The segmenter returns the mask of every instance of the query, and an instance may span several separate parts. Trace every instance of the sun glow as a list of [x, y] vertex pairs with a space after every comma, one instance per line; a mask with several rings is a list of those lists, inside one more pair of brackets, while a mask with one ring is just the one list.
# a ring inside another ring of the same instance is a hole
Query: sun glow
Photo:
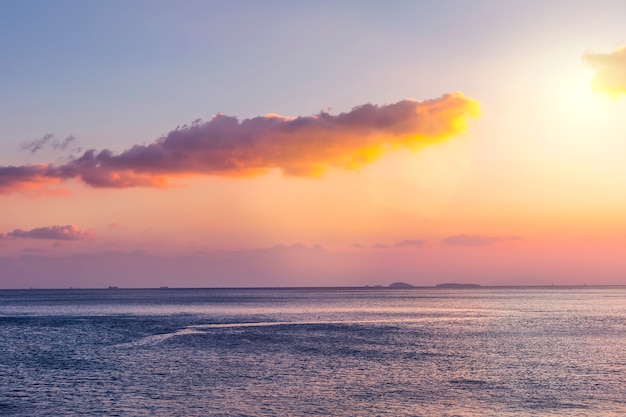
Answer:
[[540, 105], [544, 115], [541, 128], [546, 136], [543, 142], [546, 146], [549, 142], [557, 147], [559, 152], [562, 156], [576, 154], [585, 159], [593, 153], [604, 152], [619, 145], [622, 141], [622, 135], [618, 134], [623, 124], [623, 116], [626, 105], [626, 101], [617, 99], [602, 92], [594, 91], [591, 85], [592, 71], [583, 69], [563, 76], [553, 90], [545, 96], [550, 98]]
[[570, 123], [575, 122], [599, 122], [606, 114], [611, 104], [615, 101], [615, 97], [594, 90], [591, 85], [592, 71], [585, 71], [581, 71], [564, 78], [560, 87], [560, 97], [563, 116], [570, 119]]

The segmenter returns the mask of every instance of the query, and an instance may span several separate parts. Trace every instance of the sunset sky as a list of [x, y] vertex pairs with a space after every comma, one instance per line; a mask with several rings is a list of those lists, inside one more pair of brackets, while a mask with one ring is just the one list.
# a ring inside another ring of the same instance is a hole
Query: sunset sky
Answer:
[[626, 96], [626, 2], [524, 1], [267, 2], [247, 1], [6, 1], [0, 4], [0, 288], [97, 287], [214, 287], [387, 285], [398, 280], [422, 286], [452, 281], [504, 285], [626, 284]]

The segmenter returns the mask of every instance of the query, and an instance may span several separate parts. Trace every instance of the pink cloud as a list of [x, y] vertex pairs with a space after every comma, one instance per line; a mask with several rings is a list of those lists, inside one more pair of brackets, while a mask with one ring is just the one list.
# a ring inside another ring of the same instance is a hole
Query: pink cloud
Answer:
[[423, 240], [419, 239], [413, 240], [406, 240], [399, 242], [393, 246], [397, 248], [402, 247], [419, 247], [423, 246], [425, 242]]
[[308, 246], [310, 245], [303, 244], [298, 242], [290, 245], [288, 244], [279, 244], [274, 246], [270, 248], [260, 249], [256, 249], [259, 251], [267, 252], [267, 251], [283, 253], [289, 252], [300, 251], [310, 251], [317, 252], [325, 250], [321, 245], [317, 244]]
[[460, 234], [444, 238], [442, 241], [443, 245], [456, 246], [477, 247], [482, 246], [486, 246], [505, 241], [510, 240], [520, 240], [520, 238], [516, 236], [508, 236], [504, 237], [490, 236], [472, 235]]
[[[198, 122], [178, 128], [148, 145], [136, 145], [118, 155], [107, 149], [99, 151], [92, 149], [62, 165], [30, 165], [18, 167], [0, 167], [0, 192], [8, 192], [38, 184], [77, 179], [93, 187], [123, 188], [128, 187], [167, 187], [169, 177], [189, 175], [210, 175], [242, 177], [257, 175], [276, 169], [289, 176], [319, 176], [331, 168], [356, 169], [377, 159], [387, 152], [400, 148], [414, 149], [460, 134], [466, 130], [468, 119], [478, 115], [479, 107], [477, 102], [458, 93], [451, 93], [434, 100], [420, 101], [407, 99], [388, 105], [363, 104], [348, 112], [334, 115], [324, 112], [311, 116], [292, 118], [276, 115], [261, 116], [240, 121], [235, 117], [218, 114], [206, 123]], [[29, 149], [38, 149], [43, 142], [31, 144]]]

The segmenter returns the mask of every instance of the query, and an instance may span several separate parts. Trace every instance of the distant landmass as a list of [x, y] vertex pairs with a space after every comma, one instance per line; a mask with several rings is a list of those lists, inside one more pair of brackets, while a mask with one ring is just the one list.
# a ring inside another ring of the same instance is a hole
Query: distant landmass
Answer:
[[436, 288], [478, 288], [482, 286], [478, 284], [455, 283], [442, 283], [436, 285]]
[[387, 287], [392, 288], [413, 288], [414, 286], [410, 284], [402, 282], [394, 282]]

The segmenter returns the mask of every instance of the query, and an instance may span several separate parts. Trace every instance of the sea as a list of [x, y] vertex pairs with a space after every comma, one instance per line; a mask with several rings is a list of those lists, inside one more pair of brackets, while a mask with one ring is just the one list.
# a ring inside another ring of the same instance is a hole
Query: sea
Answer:
[[626, 287], [556, 287], [404, 288], [175, 289], [134, 289], [0, 290], [0, 415], [38, 416], [626, 416]]

